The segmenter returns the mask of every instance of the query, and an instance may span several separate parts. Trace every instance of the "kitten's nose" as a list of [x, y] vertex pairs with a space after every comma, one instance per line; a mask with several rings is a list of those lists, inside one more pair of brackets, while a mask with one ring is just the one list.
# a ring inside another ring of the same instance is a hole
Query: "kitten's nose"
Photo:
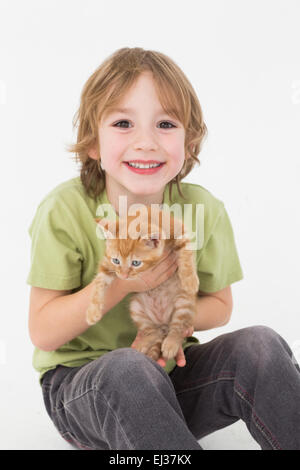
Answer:
[[129, 274], [127, 271], [126, 273], [122, 272], [124, 273], [119, 273], [119, 277], [122, 279], [127, 279], [129, 275]]

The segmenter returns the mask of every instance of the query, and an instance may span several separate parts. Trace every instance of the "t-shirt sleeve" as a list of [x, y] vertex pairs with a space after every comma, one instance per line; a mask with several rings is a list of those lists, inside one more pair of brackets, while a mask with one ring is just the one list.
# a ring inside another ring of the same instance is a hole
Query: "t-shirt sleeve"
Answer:
[[26, 282], [30, 285], [45, 288], [59, 290], [69, 290], [81, 286], [82, 256], [73, 235], [72, 224], [68, 215], [68, 208], [62, 201], [53, 199], [43, 201], [38, 207], [29, 229], [29, 233], [31, 237], [31, 256], [29, 273]]
[[237, 251], [232, 226], [229, 217], [223, 203], [220, 201], [220, 207], [215, 221], [204, 241], [204, 245], [197, 256], [197, 267], [200, 284], [198, 289], [206, 292], [216, 292], [243, 278], [243, 274]]

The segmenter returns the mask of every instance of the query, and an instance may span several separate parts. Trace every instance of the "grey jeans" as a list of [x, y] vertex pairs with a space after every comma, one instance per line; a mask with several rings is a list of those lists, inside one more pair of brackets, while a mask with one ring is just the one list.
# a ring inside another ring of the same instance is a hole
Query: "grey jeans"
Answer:
[[86, 449], [145, 450], [202, 450], [197, 440], [242, 418], [253, 437], [263, 449], [300, 449], [300, 370], [286, 341], [272, 329], [264, 326], [253, 326], [219, 336], [208, 343], [191, 345], [185, 352], [187, 364], [183, 368], [177, 367], [168, 375], [158, 363], [132, 348], [123, 348], [112, 351], [85, 365], [73, 368], [60, 366], [46, 373], [42, 383], [43, 397], [48, 414], [61, 435], [78, 448]]

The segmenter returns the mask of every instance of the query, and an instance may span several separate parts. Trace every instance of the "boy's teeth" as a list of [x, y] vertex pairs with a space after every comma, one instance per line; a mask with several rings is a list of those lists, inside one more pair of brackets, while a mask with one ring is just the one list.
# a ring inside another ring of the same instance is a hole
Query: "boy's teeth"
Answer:
[[129, 166], [131, 166], [137, 168], [152, 168], [160, 166], [160, 163], [154, 164], [155, 163], [149, 164], [136, 163], [128, 162]]

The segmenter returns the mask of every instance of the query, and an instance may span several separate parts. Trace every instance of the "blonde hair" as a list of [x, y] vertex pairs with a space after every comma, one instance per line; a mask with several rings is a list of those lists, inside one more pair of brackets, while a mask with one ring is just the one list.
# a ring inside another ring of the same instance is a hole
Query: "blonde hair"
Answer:
[[78, 127], [77, 136], [77, 143], [67, 146], [66, 151], [75, 153], [75, 162], [81, 162], [80, 177], [88, 195], [96, 199], [105, 187], [105, 174], [99, 165], [99, 161], [90, 158], [88, 154], [89, 149], [95, 145], [99, 148], [98, 135], [98, 128], [102, 118], [107, 111], [118, 104], [136, 81], [140, 74], [146, 71], [152, 72], [157, 95], [164, 111], [172, 115], [182, 123], [185, 129], [185, 161], [181, 170], [174, 179], [170, 180], [169, 191], [170, 202], [172, 198], [172, 186], [176, 183], [179, 193], [183, 197], [180, 186], [180, 182], [192, 169], [196, 163], [201, 164], [197, 157], [200, 152], [202, 142], [207, 133], [200, 104], [192, 85], [177, 64], [163, 53], [137, 47], [135, 48], [122, 48], [116, 51], [103, 62], [86, 81], [81, 94], [80, 106], [73, 118], [73, 128]]

